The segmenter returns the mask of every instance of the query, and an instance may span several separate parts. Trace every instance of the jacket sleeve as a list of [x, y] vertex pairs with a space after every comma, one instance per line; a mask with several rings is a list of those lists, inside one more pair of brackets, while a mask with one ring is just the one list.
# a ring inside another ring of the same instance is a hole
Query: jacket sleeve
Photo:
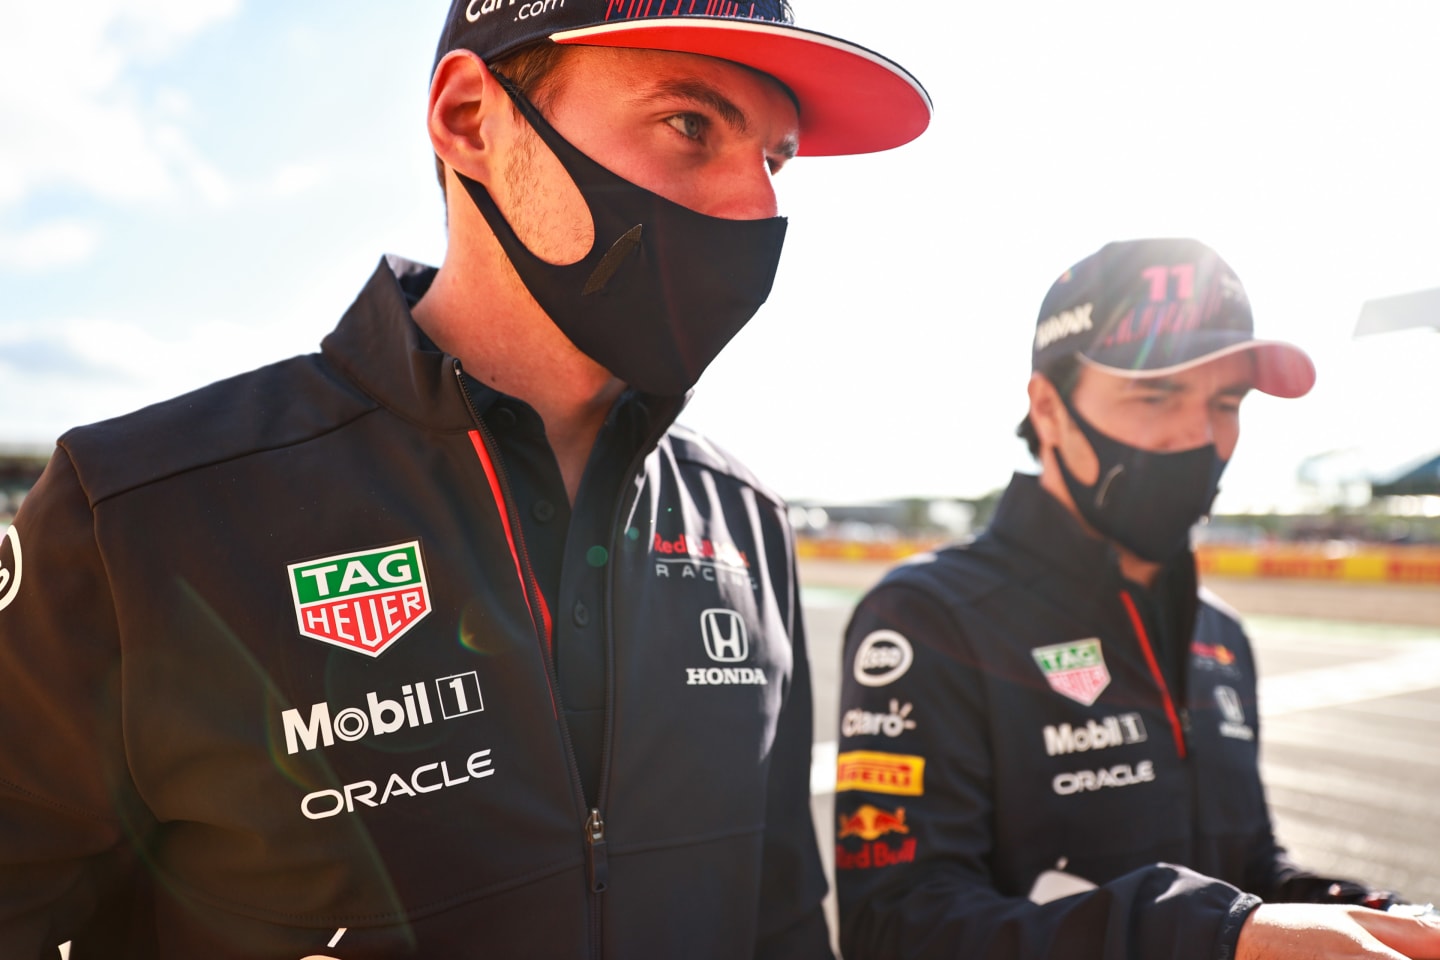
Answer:
[[813, 723], [811, 686], [803, 618], [796, 588], [792, 586], [792, 630], [793, 668], [790, 690], [780, 713], [770, 765], [757, 938], [755, 957], [778, 960], [833, 957], [823, 903], [828, 887], [821, 863], [810, 803], [810, 775]]
[[0, 551], [0, 564], [7, 573], [0, 604], [0, 795], [0, 957], [53, 959], [60, 942], [89, 939], [98, 918], [124, 915], [115, 905], [134, 889], [125, 876], [134, 862], [128, 838], [143, 828], [123, 811], [134, 809], [133, 791], [124, 772], [120, 715], [117, 629], [103, 565], [94, 539], [91, 509], [67, 455], [59, 450], [24, 503]]
[[1259, 900], [1231, 886], [1177, 866], [1155, 863], [1096, 888], [1039, 905], [1012, 891], [1002, 892], [993, 873], [997, 803], [1025, 804], [1022, 794], [996, 798], [983, 661], [971, 655], [954, 617], [928, 590], [890, 581], [864, 598], [848, 626], [841, 672], [841, 732], [837, 776], [836, 870], [842, 953], [847, 960], [910, 958], [1128, 958], [1206, 960], [1231, 957], [1240, 926]]

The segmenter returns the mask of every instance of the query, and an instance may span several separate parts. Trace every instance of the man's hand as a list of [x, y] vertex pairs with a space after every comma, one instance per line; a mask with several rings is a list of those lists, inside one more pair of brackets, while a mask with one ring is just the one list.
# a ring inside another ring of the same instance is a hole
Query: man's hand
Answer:
[[1236, 960], [1299, 960], [1303, 958], [1324, 958], [1336, 960], [1440, 960], [1440, 924], [1430, 918], [1417, 918], [1391, 914], [1359, 906], [1327, 904], [1278, 903], [1262, 905], [1252, 912], [1242, 929], [1237, 946]]

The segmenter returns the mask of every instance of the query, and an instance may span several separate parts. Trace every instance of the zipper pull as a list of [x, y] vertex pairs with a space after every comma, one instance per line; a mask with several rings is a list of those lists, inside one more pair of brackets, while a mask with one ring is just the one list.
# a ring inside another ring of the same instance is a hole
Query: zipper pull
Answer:
[[585, 837], [587, 845], [587, 868], [592, 893], [600, 893], [605, 891], [608, 881], [608, 860], [606, 851], [605, 824], [598, 808], [591, 808], [585, 827]]

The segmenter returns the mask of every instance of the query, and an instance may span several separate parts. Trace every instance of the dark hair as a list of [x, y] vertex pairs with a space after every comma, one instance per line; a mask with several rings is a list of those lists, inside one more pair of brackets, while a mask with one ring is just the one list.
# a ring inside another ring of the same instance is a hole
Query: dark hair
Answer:
[[[1078, 354], [1073, 353], [1058, 358], [1039, 372], [1054, 385], [1062, 398], [1067, 399], [1071, 396], [1079, 378], [1081, 367]], [[1040, 440], [1028, 413], [1016, 430], [1016, 435], [1025, 440], [1031, 455], [1038, 461], [1040, 456]]]
[[[541, 103], [553, 89], [558, 76], [560, 64], [570, 49], [547, 39], [524, 46], [486, 65], [493, 72], [503, 74], [532, 102]], [[435, 159], [436, 176], [444, 196], [446, 191], [445, 164], [436, 154]]]

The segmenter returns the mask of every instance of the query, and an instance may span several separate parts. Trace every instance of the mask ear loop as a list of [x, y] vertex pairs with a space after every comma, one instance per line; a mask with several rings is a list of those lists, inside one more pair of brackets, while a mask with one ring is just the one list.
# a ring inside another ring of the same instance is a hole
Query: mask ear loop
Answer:
[[[602, 291], [624, 263], [642, 247], [643, 225], [637, 223], [617, 239], [601, 258], [582, 288], [582, 296], [589, 296]], [[537, 135], [557, 154], [562, 150], [551, 137], [564, 140], [544, 119], [539, 110], [519, 89], [513, 81], [502, 73], [492, 70], [492, 74]], [[572, 163], [578, 161], [601, 166], [579, 152], [566, 142]]]
[[[1090, 488], [1094, 490], [1093, 503], [1096, 509], [1102, 509], [1114, 482], [1124, 475], [1125, 469], [1124, 464], [1117, 463]], [[1067, 414], [1090, 446], [1098, 461], [1099, 453], [1089, 435], [1090, 431], [1100, 432], [1080, 415], [1069, 398], [1056, 387], [1056, 392]], [[1053, 445], [1057, 462], [1064, 474], [1068, 474], [1074, 480], [1076, 485], [1083, 487], [1065, 462], [1058, 443]]]

